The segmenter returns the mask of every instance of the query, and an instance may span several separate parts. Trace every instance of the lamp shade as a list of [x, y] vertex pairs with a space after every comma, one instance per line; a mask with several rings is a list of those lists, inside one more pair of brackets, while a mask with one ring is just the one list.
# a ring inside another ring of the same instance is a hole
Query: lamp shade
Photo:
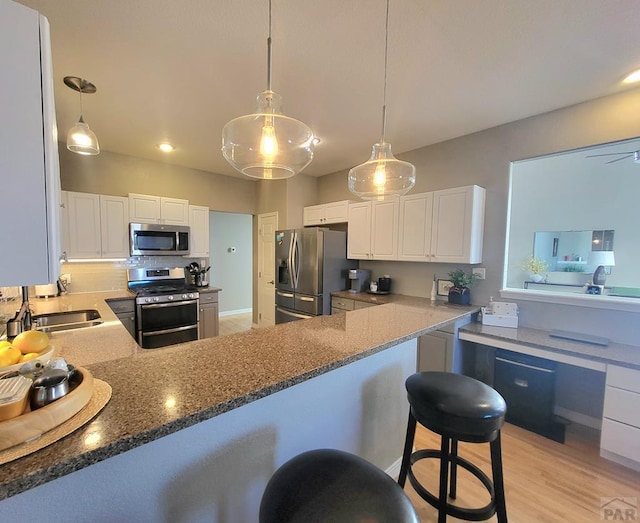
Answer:
[[415, 186], [415, 168], [412, 164], [399, 160], [393, 156], [390, 143], [382, 142], [374, 144], [371, 157], [368, 161], [350, 169], [348, 177], [348, 187], [350, 191], [365, 200], [383, 200], [389, 196], [398, 196], [403, 195]]
[[592, 251], [589, 255], [589, 263], [595, 267], [600, 266], [615, 266], [614, 251]]
[[255, 113], [233, 119], [224, 126], [222, 133], [222, 151], [225, 158], [235, 169], [250, 177], [264, 179], [282, 179], [294, 176], [312, 162], [314, 154], [314, 136], [312, 130], [305, 124], [281, 113], [281, 97], [270, 89], [257, 96], [258, 106]]
[[96, 135], [83, 120], [81, 116], [79, 121], [69, 131], [67, 135], [67, 148], [71, 151], [79, 154], [88, 155], [97, 155], [100, 151]]

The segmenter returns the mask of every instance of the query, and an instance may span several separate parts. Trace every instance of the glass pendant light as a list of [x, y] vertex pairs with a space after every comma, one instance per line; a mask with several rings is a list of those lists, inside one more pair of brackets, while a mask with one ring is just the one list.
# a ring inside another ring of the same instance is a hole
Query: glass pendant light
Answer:
[[268, 53], [267, 76], [267, 89], [258, 95], [256, 113], [232, 119], [224, 127], [222, 133], [222, 151], [225, 158], [235, 169], [250, 177], [262, 179], [282, 179], [291, 177], [303, 170], [313, 159], [315, 141], [313, 132], [306, 124], [281, 114], [282, 97], [271, 89], [271, 0], [269, 0], [269, 35], [267, 41]]
[[85, 155], [97, 155], [100, 151], [98, 141], [95, 134], [84, 121], [82, 113], [82, 94], [92, 94], [96, 92], [95, 85], [83, 79], [76, 77], [68, 76], [64, 78], [64, 83], [72, 89], [80, 93], [80, 116], [79, 120], [69, 131], [67, 135], [67, 148], [74, 153]]
[[407, 193], [415, 184], [415, 167], [410, 163], [396, 159], [391, 150], [391, 145], [385, 141], [386, 116], [386, 98], [388, 47], [389, 1], [387, 0], [386, 9], [385, 50], [384, 75], [383, 106], [382, 111], [382, 134], [380, 142], [373, 145], [371, 157], [368, 161], [351, 169], [348, 175], [348, 187], [351, 192], [363, 199], [374, 200], [383, 200], [388, 197], [396, 197]]

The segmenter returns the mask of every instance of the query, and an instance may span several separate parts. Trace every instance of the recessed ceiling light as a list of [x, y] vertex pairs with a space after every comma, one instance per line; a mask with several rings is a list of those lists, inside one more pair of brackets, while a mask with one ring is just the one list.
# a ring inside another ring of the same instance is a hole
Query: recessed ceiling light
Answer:
[[175, 147], [171, 144], [167, 142], [164, 142], [157, 145], [157, 146], [161, 151], [166, 152], [171, 152], [175, 150]]
[[623, 83], [629, 84], [630, 83], [634, 83], [640, 81], [640, 69], [637, 70], [631, 73], [623, 79]]

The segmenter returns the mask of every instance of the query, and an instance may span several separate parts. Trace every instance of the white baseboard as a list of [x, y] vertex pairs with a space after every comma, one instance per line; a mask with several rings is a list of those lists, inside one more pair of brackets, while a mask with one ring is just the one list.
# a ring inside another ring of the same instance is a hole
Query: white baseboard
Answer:
[[398, 478], [401, 467], [402, 460], [402, 456], [400, 456], [392, 465], [385, 470], [385, 473], [391, 477], [395, 480]]
[[574, 423], [596, 429], [597, 430], [601, 430], [602, 426], [602, 419], [594, 417], [579, 413], [559, 406], [554, 406], [554, 414], [567, 419]]
[[224, 311], [219, 313], [219, 317], [223, 317], [225, 316], [241, 314], [248, 313], [252, 312], [253, 308], [247, 308], [243, 309], [239, 309], [227, 311]]

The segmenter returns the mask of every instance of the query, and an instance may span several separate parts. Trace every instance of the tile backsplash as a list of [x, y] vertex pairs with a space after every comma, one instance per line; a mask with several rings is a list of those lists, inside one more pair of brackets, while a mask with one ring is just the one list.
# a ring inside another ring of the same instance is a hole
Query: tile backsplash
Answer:
[[169, 267], [184, 267], [195, 261], [206, 268], [209, 258], [188, 258], [177, 256], [141, 256], [139, 257], [132, 257], [126, 260], [119, 261], [62, 263], [60, 274], [71, 274], [71, 282], [68, 288], [68, 293], [98, 292], [102, 291], [125, 290], [127, 286], [127, 268], [146, 267], [156, 268]]

